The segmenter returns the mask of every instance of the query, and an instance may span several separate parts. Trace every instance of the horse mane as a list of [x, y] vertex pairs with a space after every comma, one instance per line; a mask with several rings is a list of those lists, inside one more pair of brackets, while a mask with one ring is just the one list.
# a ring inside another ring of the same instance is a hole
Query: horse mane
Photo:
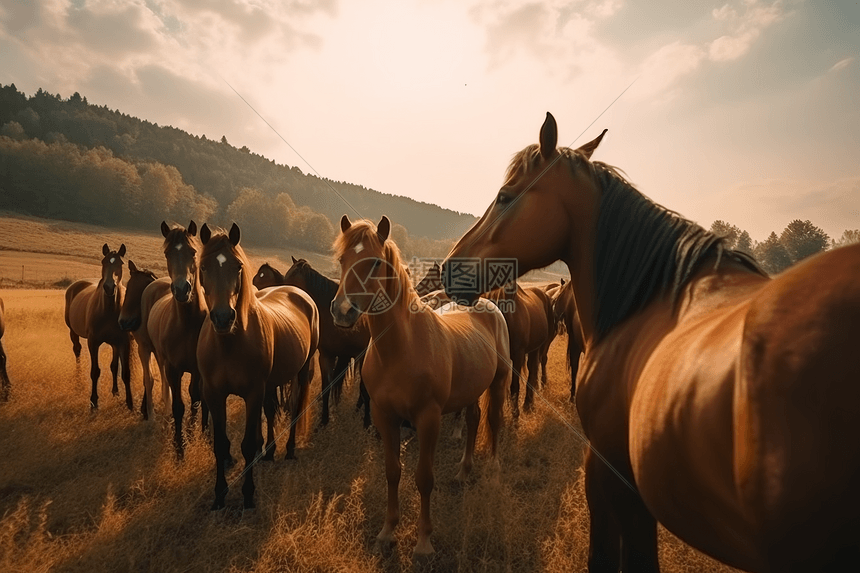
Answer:
[[671, 304], [676, 305], [681, 290], [704, 261], [716, 255], [715, 268], [719, 266], [721, 259], [728, 258], [741, 263], [753, 272], [767, 276], [751, 256], [726, 248], [724, 238], [707, 231], [696, 223], [654, 202], [635, 188], [615, 167], [601, 162], [590, 162], [580, 152], [568, 148], [558, 150], [568, 162], [572, 171], [582, 162], [587, 166], [601, 194], [598, 214], [594, 256], [596, 301], [595, 340], [599, 340], [615, 326], [650, 303], [656, 297], [669, 297]]
[[[381, 248], [385, 259], [395, 270], [404, 295], [411, 292], [417, 296], [408, 273], [407, 266], [403, 263], [401, 254], [398, 247], [390, 237], [382, 245], [379, 239], [376, 226], [373, 222], [364, 219], [353, 222], [347, 232], [342, 232], [335, 240], [333, 246], [335, 259], [340, 259], [347, 250], [353, 249], [360, 243], [366, 245], [370, 244], [375, 248]], [[403, 301], [410, 297], [403, 296]]]
[[309, 289], [322, 294], [326, 296], [330, 295], [329, 299], [333, 299], [338, 289], [338, 282], [324, 275], [314, 268], [311, 265], [306, 259], [300, 257], [293, 265], [304, 277], [307, 282]]
[[243, 326], [247, 326], [249, 313], [256, 305], [255, 287], [253, 285], [253, 275], [251, 269], [251, 264], [240, 245], [233, 246], [226, 231], [221, 228], [210, 228], [212, 235], [208, 241], [203, 247], [198, 261], [202, 261], [225, 248], [230, 251], [233, 255], [242, 265], [241, 283], [237, 299], [237, 315]]

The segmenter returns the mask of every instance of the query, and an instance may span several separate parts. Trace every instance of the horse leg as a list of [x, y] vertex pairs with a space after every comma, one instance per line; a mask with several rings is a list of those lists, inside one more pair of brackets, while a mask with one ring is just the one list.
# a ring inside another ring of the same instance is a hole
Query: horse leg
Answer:
[[265, 448], [265, 454], [263, 458], [264, 461], [274, 461], [274, 456], [276, 449], [274, 425], [278, 404], [277, 387], [267, 388], [263, 404], [263, 408], [267, 421], [267, 438]]
[[322, 394], [322, 409], [320, 425], [325, 427], [329, 421], [329, 402], [333, 376], [333, 372], [336, 361], [336, 357], [331, 356], [327, 353], [319, 352], [318, 357], [321, 374]]
[[112, 377], [112, 396], [119, 396], [118, 381], [118, 377], [120, 356], [119, 347], [112, 345], [112, 357], [110, 365], [110, 369]]
[[526, 412], [531, 412], [533, 408], [535, 385], [537, 382], [540, 354], [540, 350], [536, 350], [528, 354], [527, 358], [528, 378], [527, 376], [526, 394], [523, 405], [523, 410]]
[[242, 488], [244, 501], [243, 506], [245, 510], [251, 510], [255, 508], [254, 500], [255, 486], [253, 476], [253, 468], [256, 456], [260, 453], [263, 445], [263, 440], [261, 428], [261, 419], [263, 399], [255, 392], [246, 398], [246, 423], [245, 434], [241, 446], [242, 451], [245, 462], [245, 478]]
[[385, 521], [381, 531], [377, 536], [377, 541], [384, 552], [388, 550], [395, 544], [394, 530], [399, 521], [399, 506], [398, 491], [401, 474], [400, 451], [400, 418], [395, 414], [381, 411], [374, 402], [370, 404], [373, 411], [373, 419], [382, 439], [385, 463], [385, 470], [387, 485], [387, 505]]
[[131, 358], [130, 360], [131, 351], [130, 336], [126, 335], [120, 348], [121, 376], [125, 387], [126, 401], [126, 405], [131, 413], [134, 409], [131, 388]]
[[519, 403], [520, 381], [523, 366], [525, 359], [525, 352], [517, 352], [512, 354], [512, 379], [510, 387], [510, 391], [513, 414], [513, 418], [516, 420], [519, 416]]
[[567, 355], [568, 353], [568, 368], [571, 379], [570, 402], [575, 403], [576, 381], [579, 365], [579, 348], [572, 333], [569, 333]]
[[144, 420], [148, 420], [153, 412], [153, 402], [152, 397], [153, 381], [151, 369], [151, 351], [138, 344], [137, 346], [139, 359], [141, 364], [143, 380], [144, 391], [141, 403], [140, 411]]
[[182, 460], [184, 454], [184, 446], [183, 441], [182, 426], [185, 408], [181, 390], [181, 382], [182, 372], [170, 365], [164, 365], [162, 368], [162, 375], [168, 382], [171, 389], [172, 397], [172, 411], [174, 419], [174, 445], [177, 457]]
[[500, 468], [498, 457], [498, 446], [500, 435], [504, 422], [504, 403], [506, 391], [510, 378], [510, 367], [507, 361], [503, 361], [498, 365], [496, 374], [488, 390], [489, 393], [487, 407], [487, 420], [491, 436], [491, 454], [496, 468]]
[[541, 370], [540, 387], [545, 389], [548, 385], [548, 379], [547, 366], [548, 360], [549, 344], [540, 350], [540, 366]]
[[77, 361], [79, 361], [81, 352], [82, 346], [80, 342], [80, 338], [70, 327], [70, 338], [72, 342], [73, 346], [73, 352]]
[[212, 511], [219, 510], [225, 507], [225, 500], [228, 489], [228, 484], [225, 477], [225, 472], [230, 450], [230, 442], [226, 432], [226, 396], [220, 394], [215, 396], [210, 393], [206, 396], [211, 409], [214, 436], [213, 445], [216, 469], [215, 500], [211, 508]]
[[618, 573], [621, 565], [621, 531], [617, 521], [614, 504], [611, 498], [614, 482], [621, 483], [606, 465], [588, 448], [585, 457], [585, 491], [590, 517], [590, 533], [588, 557], [588, 573]]
[[657, 522], [645, 505], [638, 493], [632, 491], [617, 479], [613, 487], [616, 491], [612, 494], [621, 529], [621, 565], [622, 571], [633, 571], [647, 573], [659, 573], [660, 569], [657, 550]]
[[473, 463], [473, 456], [480, 418], [481, 413], [479, 404], [477, 402], [465, 408], [465, 419], [467, 432], [465, 450], [459, 466], [459, 471], [455, 478], [459, 481], [464, 482], [471, 470]]
[[193, 427], [197, 416], [199, 406], [200, 408], [201, 398], [200, 377], [199, 372], [192, 371], [191, 373], [189, 385], [190, 405], [190, 417], [189, 421], [190, 427]]
[[90, 374], [92, 386], [90, 404], [91, 402], [91, 409], [94, 410], [98, 408], [98, 399], [97, 386], [100, 375], [99, 360], [99, 351], [100, 343], [88, 338], [87, 343], [91, 361], [91, 369]]
[[364, 410], [363, 417], [363, 427], [365, 430], [371, 426], [371, 400], [368, 392], [362, 380], [359, 381], [359, 404], [363, 405]]
[[414, 557], [421, 557], [428, 556], [435, 551], [429, 539], [432, 532], [432, 523], [430, 517], [430, 498], [434, 485], [433, 464], [441, 423], [441, 411], [426, 410], [416, 425], [419, 442], [419, 460], [415, 475], [416, 484], [421, 497], [420, 511], [418, 523], [417, 542], [413, 552]]
[[11, 391], [11, 384], [8, 376], [6, 364], [7, 360], [5, 350], [1, 340], [0, 343], [0, 402], [4, 402], [8, 401]]

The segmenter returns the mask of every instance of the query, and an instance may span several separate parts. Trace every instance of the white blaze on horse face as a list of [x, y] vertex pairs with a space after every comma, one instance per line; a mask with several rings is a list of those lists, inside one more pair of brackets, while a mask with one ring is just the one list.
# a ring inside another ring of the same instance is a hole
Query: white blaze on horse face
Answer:
[[357, 254], [358, 254], [365, 249], [364, 248], [363, 243], [359, 242], [354, 248], [354, 252]]
[[113, 256], [109, 261], [110, 263], [114, 263], [115, 262], [115, 258]]
[[177, 244], [175, 247], [176, 250], [179, 251], [183, 248], [183, 245], [181, 244]]
[[216, 259], [219, 263], [220, 266], [223, 266], [227, 259], [225, 255], [221, 253], [217, 255]]
[[259, 276], [260, 278], [264, 278], [265, 276], [264, 272], [261, 272]]

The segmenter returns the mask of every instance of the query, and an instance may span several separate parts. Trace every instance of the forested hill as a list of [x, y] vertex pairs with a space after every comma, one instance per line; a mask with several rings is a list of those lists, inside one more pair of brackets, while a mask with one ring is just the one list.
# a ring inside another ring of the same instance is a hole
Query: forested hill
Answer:
[[[132, 166], [140, 181], [137, 191], [125, 189], [126, 218], [134, 221], [162, 203], [178, 211], [180, 206], [196, 207], [200, 215], [209, 214], [214, 221], [225, 222], [240, 213], [240, 207], [252, 204], [270, 209], [285, 205], [295, 213], [303, 213], [305, 221], [314, 214], [324, 215], [334, 228], [343, 213], [354, 214], [332, 188], [366, 217], [378, 219], [383, 213], [407, 229], [409, 237], [449, 241], [460, 236], [475, 221], [474, 217], [404, 197], [385, 194], [354, 184], [322, 179], [293, 167], [278, 164], [243, 147], [239, 150], [224, 139], [215, 140], [193, 135], [169, 126], [162, 126], [100, 106], [91, 105], [77, 93], [66, 99], [40, 90], [30, 98], [12, 86], [0, 86], [0, 135], [5, 137], [0, 148], [0, 208], [28, 211], [46, 210], [30, 214], [63, 217], [62, 209], [81, 210], [71, 203], [82, 200], [63, 190], [63, 180], [50, 181], [43, 169], [53, 160], [80, 163], [77, 173], [52, 168], [57, 176], [88, 173], [118, 160], [125, 165], [114, 164], [113, 171], [122, 171], [123, 166]], [[127, 173], [106, 178], [116, 184], [124, 184], [135, 175], [126, 169]], [[163, 193], [168, 197], [160, 203], [146, 197], [146, 193]], [[72, 213], [71, 218], [81, 220], [85, 213]], [[107, 189], [89, 190], [95, 194], [112, 191]], [[27, 177], [35, 177], [35, 182], [22, 181]], [[187, 216], [177, 213], [177, 219], [184, 220]]]

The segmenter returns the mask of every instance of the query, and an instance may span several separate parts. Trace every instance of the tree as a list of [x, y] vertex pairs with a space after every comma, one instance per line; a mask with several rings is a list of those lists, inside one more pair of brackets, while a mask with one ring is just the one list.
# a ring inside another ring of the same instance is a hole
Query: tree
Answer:
[[746, 231], [742, 231], [735, 245], [735, 250], [743, 252], [748, 254], [752, 256], [754, 252], [752, 240], [748, 232]]
[[772, 232], [768, 238], [762, 243], [756, 244], [755, 257], [766, 271], [771, 274], [776, 274], [791, 266], [792, 262], [791, 257], [776, 233]]
[[725, 238], [725, 243], [726, 247], [732, 249], [736, 248], [737, 241], [742, 232], [739, 228], [724, 221], [720, 220], [716, 220], [711, 226], [710, 231], [718, 236]]
[[826, 250], [830, 241], [828, 235], [820, 228], [814, 225], [809, 221], [793, 220], [780, 235], [780, 240], [794, 263], [799, 261], [812, 255]]
[[847, 245], [853, 243], [860, 243], [860, 229], [856, 229], [854, 230], [845, 230], [839, 240], [833, 240], [831, 243], [831, 247], [834, 248]]

